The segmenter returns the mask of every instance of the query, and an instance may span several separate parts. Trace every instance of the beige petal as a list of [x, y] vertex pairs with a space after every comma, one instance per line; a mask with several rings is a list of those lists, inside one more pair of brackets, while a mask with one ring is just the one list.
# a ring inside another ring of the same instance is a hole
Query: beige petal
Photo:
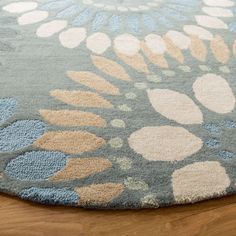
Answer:
[[236, 39], [233, 44], [233, 51], [235, 58], [236, 56]]
[[95, 89], [100, 92], [103, 93], [114, 95], [118, 95], [120, 94], [119, 89], [103, 78], [91, 72], [87, 71], [68, 71], [67, 74], [71, 79], [82, 84], [91, 88]]
[[2, 8], [4, 10], [11, 13], [21, 13], [32, 10], [36, 8], [37, 8], [38, 4], [39, 3], [34, 2], [26, 1], [28, 2], [23, 1], [21, 2], [14, 2], [7, 5]]
[[79, 195], [80, 199], [78, 204], [84, 206], [93, 204], [94, 205], [105, 205], [117, 197], [124, 191], [124, 187], [123, 184], [115, 183], [107, 183], [103, 184], [95, 184], [85, 187], [81, 187], [75, 188], [76, 193]]
[[198, 24], [201, 26], [214, 29], [226, 29], [228, 28], [227, 24], [226, 24], [220, 19], [219, 18], [205, 15], [196, 15], [195, 18]]
[[178, 31], [171, 30], [166, 33], [166, 37], [167, 37], [171, 40], [174, 45], [183, 50], [188, 48], [190, 45], [190, 41], [189, 37], [184, 34], [183, 33]]
[[19, 25], [23, 25], [34, 24], [44, 20], [48, 17], [48, 12], [46, 11], [35, 10], [30, 12], [25, 13], [19, 17], [18, 18], [18, 23]]
[[229, 85], [225, 79], [220, 76], [213, 74], [207, 74], [203, 76], [198, 78], [197, 79], [193, 85], [193, 89], [196, 97], [202, 104], [210, 110], [214, 111], [214, 112], [222, 114], [230, 112], [234, 109], [235, 103], [235, 97]]
[[225, 43], [222, 37], [218, 35], [211, 41], [211, 49], [214, 55], [217, 60], [218, 61], [222, 63], [227, 63], [230, 57], [230, 51], [228, 47]]
[[50, 178], [50, 180], [57, 181], [65, 181], [69, 180], [85, 178], [86, 177], [103, 171], [111, 167], [112, 167], [112, 163], [108, 160], [107, 159], [99, 158], [93, 157], [95, 158], [72, 158], [68, 159], [67, 163], [64, 169], [63, 169]]
[[202, 140], [189, 132], [185, 129], [181, 127], [167, 126], [161, 126], [157, 127], [145, 127], [131, 134], [128, 140], [130, 147], [137, 153], [142, 155], [146, 159], [152, 161], [179, 161], [184, 159], [190, 156], [200, 150], [203, 144]]
[[230, 184], [230, 180], [224, 168], [218, 162], [214, 161], [207, 161], [205, 162], [198, 162], [191, 164], [179, 169], [175, 170], [172, 176], [173, 193], [177, 203], [192, 203], [197, 201], [206, 199], [222, 195], [226, 193], [226, 189]]
[[166, 50], [169, 55], [182, 64], [184, 63], [184, 57], [181, 50], [176, 46], [172, 43], [172, 42], [168, 37], [164, 36], [163, 38], [165, 42], [166, 46]]
[[192, 36], [191, 39], [190, 51], [193, 57], [197, 58], [200, 61], [204, 62], [206, 59], [207, 53], [207, 49], [205, 45], [201, 39], [197, 37]]
[[91, 56], [92, 61], [97, 68], [107, 74], [118, 79], [126, 81], [130, 81], [131, 79], [123, 67], [114, 61], [111, 60], [104, 57], [98, 56]]
[[203, 122], [203, 116], [200, 110], [192, 100], [186, 95], [172, 90], [166, 89], [156, 89], [152, 90], [147, 90], [149, 100], [156, 111], [158, 112], [162, 115], [171, 120], [175, 120], [177, 122], [181, 124], [199, 124]]
[[72, 154], [79, 154], [90, 151], [93, 151], [99, 148], [104, 145], [106, 144], [105, 140], [91, 133], [84, 131], [63, 131], [59, 132], [55, 131], [56, 132], [52, 131], [53, 132], [48, 132], [44, 134], [41, 138], [34, 142], [34, 146], [44, 149], [48, 150], [57, 151], [61, 151], [65, 153]]
[[205, 4], [209, 5], [210, 6], [217, 6], [226, 7], [230, 7], [234, 5], [234, 2], [230, 0], [203, 0]]
[[127, 64], [137, 70], [138, 72], [149, 73], [149, 71], [143, 57], [138, 53], [132, 56], [129, 56], [116, 52], [116, 55]]
[[165, 55], [161, 55], [155, 54], [148, 48], [144, 42], [142, 42], [142, 49], [145, 55], [151, 62], [159, 67], [164, 68], [168, 68], [168, 64], [164, 56]]
[[50, 95], [68, 104], [76, 106], [87, 107], [109, 108], [110, 108], [114, 107], [113, 106], [110, 102], [104, 99], [104, 98], [97, 94], [92, 92], [86, 91], [77, 91], [59, 90], [54, 90], [50, 92]]
[[98, 115], [88, 112], [81, 111], [75, 110], [58, 110], [60, 111], [52, 110], [40, 110], [40, 113], [46, 121], [52, 124], [64, 126], [74, 127], [75, 126], [89, 126], [102, 127], [106, 127], [107, 124], [105, 120]]
[[203, 6], [202, 11], [211, 16], [220, 17], [231, 17], [233, 16], [233, 12], [229, 9], [222, 8], [216, 7], [204, 7]]
[[185, 25], [183, 28], [183, 29], [186, 33], [190, 35], [197, 36], [201, 39], [206, 40], [212, 40], [213, 36], [212, 33], [205, 29], [199, 26], [193, 25]]

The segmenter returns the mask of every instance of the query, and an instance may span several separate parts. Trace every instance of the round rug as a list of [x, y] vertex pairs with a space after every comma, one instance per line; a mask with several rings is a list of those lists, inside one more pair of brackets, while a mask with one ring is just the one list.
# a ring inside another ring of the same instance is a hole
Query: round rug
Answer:
[[1, 9], [0, 22], [0, 191], [25, 199], [46, 204], [54, 204], [92, 208], [156, 208], [169, 205], [190, 203], [236, 193], [236, 113], [235, 109], [236, 73], [236, 3], [231, 0], [123, 0], [33, 0], [19, 1], [3, 0], [0, 4]]

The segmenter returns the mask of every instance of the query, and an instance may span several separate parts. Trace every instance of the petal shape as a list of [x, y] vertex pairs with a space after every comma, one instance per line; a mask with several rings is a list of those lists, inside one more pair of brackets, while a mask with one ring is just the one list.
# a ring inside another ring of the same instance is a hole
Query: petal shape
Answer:
[[36, 11], [32, 11], [24, 14], [19, 17], [18, 18], [18, 23], [19, 25], [23, 25], [34, 24], [39, 22], [42, 21], [48, 17], [48, 12], [46, 11], [34, 10]]
[[41, 25], [40, 26], [37, 30], [36, 33], [38, 37], [49, 37], [60, 31], [66, 27], [67, 25], [67, 21], [63, 20], [54, 20], [52, 21], [51, 21]]
[[220, 76], [213, 74], [207, 74], [200, 77], [199, 76], [195, 82], [194, 81], [193, 88], [194, 92], [197, 99], [206, 107], [210, 110], [214, 111], [214, 112], [222, 114], [230, 112], [234, 109], [235, 103], [235, 98], [233, 93], [229, 85], [225, 79]]
[[226, 192], [226, 188], [230, 186], [230, 180], [227, 174], [225, 169], [221, 166], [219, 162], [211, 161], [204, 162], [198, 162], [191, 164], [179, 169], [175, 170], [172, 176], [172, 181], [174, 198], [177, 203], [192, 203], [197, 201], [206, 199], [222, 195]]
[[202, 114], [200, 110], [192, 100], [186, 95], [172, 90], [166, 89], [156, 89], [152, 90], [147, 90], [148, 96], [149, 99], [151, 103], [155, 110], [167, 118], [171, 120], [175, 120], [177, 122], [181, 124], [200, 124], [203, 122], [203, 118]]
[[9, 152], [16, 151], [25, 147], [29, 146], [43, 134], [45, 127], [44, 123], [38, 120], [20, 120], [13, 123], [0, 131], [0, 152]]
[[100, 29], [106, 24], [108, 19], [109, 19], [110, 15], [109, 16], [108, 12], [97, 12], [92, 22], [92, 30], [95, 31], [99, 30]]
[[27, 2], [21, 1], [23, 2], [14, 2], [7, 5], [3, 7], [3, 11], [4, 10], [11, 13], [21, 13], [35, 9], [38, 5], [36, 2]]
[[158, 35], [154, 34], [150, 34], [145, 37], [145, 43], [147, 47], [153, 54], [157, 54], [160, 55], [164, 54], [165, 50], [166, 50], [166, 46], [164, 40]]
[[22, 190], [19, 194], [22, 199], [30, 200], [36, 202], [42, 203], [43, 204], [60, 205], [75, 206], [77, 205], [79, 200], [79, 196], [73, 191], [69, 190], [65, 188], [60, 189], [52, 188], [42, 188], [30, 187], [32, 188]]
[[11, 98], [2, 98], [4, 99], [0, 99], [0, 125], [4, 122], [10, 117], [11, 117], [15, 110], [17, 103], [15, 99]]
[[228, 27], [223, 21], [215, 17], [203, 15], [198, 15], [196, 16], [195, 17], [195, 18], [198, 24], [204, 27], [215, 29], [227, 29]]
[[122, 54], [129, 56], [133, 56], [137, 54], [139, 52], [140, 48], [140, 42], [137, 38], [130, 34], [124, 34], [117, 36], [114, 40], [114, 47], [116, 51]]
[[57, 151], [61, 151], [65, 153], [74, 154], [80, 154], [84, 152], [93, 151], [99, 148], [104, 145], [106, 144], [105, 140], [91, 133], [84, 131], [65, 131], [57, 132], [51, 131], [53, 132], [48, 132], [44, 134], [41, 138], [34, 142], [34, 146], [44, 149], [48, 150]]
[[202, 8], [203, 12], [204, 12], [209, 15], [211, 16], [220, 17], [233, 17], [233, 12], [229, 9], [222, 8], [216, 7], [204, 7]]
[[99, 33], [95, 33], [88, 37], [87, 40], [86, 44], [87, 48], [91, 50], [93, 52], [99, 54], [103, 54], [111, 45], [111, 41], [109, 37], [106, 34], [98, 32]]
[[233, 6], [234, 4], [234, 2], [230, 0], [203, 0], [206, 5], [213, 6], [228, 7]]
[[68, 104], [76, 106], [87, 107], [107, 108], [112, 108], [113, 106], [111, 103], [99, 95], [95, 93], [87, 91], [77, 91], [59, 90], [54, 90], [50, 92], [50, 95]]
[[149, 49], [144, 42], [143, 44], [142, 42], [142, 49], [145, 55], [151, 62], [159, 67], [163, 68], [167, 68], [169, 67], [167, 62], [164, 56], [165, 55], [161, 55], [155, 54], [150, 50]]
[[174, 31], [172, 30], [167, 32], [166, 37], [167, 37], [171, 40], [174, 45], [183, 50], [184, 49], [188, 49], [188, 48], [190, 45], [190, 41], [189, 37], [188, 37], [182, 33], [178, 31]]
[[91, 205], [105, 205], [107, 204], [115, 198], [119, 196], [124, 190], [124, 188], [123, 184], [115, 183], [106, 183], [104, 184], [95, 184], [85, 187], [81, 187], [75, 188], [75, 191], [80, 197], [79, 205], [84, 205], [82, 206]]
[[191, 38], [191, 42], [190, 51], [193, 57], [197, 58], [200, 61], [204, 62], [206, 60], [207, 52], [208, 52], [206, 47], [202, 40], [200, 38], [192, 36]]
[[62, 169], [66, 166], [66, 162], [68, 157], [64, 154], [59, 152], [34, 151], [33, 151], [32, 151], [19, 156], [16, 158], [11, 160], [7, 165], [4, 171], [10, 178], [21, 180], [36, 181], [44, 180], [47, 179], [54, 174]]
[[141, 155], [146, 159], [152, 161], [179, 161], [184, 159], [190, 156], [200, 150], [203, 144], [202, 140], [189, 132], [185, 129], [181, 127], [165, 126], [160, 126], [158, 127], [145, 127], [131, 134], [132, 135], [128, 138], [128, 142], [131, 148], [136, 152]]
[[126, 81], [130, 81], [131, 79], [123, 67], [114, 61], [111, 60], [104, 57], [98, 56], [91, 56], [92, 61], [95, 66], [106, 74], [107, 74], [118, 79]]
[[139, 72], [148, 73], [149, 73], [149, 71], [147, 65], [144, 60], [143, 56], [139, 53], [135, 55], [131, 56], [129, 56], [116, 52], [116, 55], [128, 65], [132, 67]]
[[212, 40], [213, 38], [213, 37], [212, 33], [205, 29], [199, 26], [193, 25], [185, 25], [183, 28], [183, 29], [187, 34], [199, 37], [200, 39], [207, 40]]
[[60, 171], [50, 178], [50, 180], [55, 181], [66, 181], [76, 179], [80, 179], [103, 171], [107, 169], [112, 167], [112, 163], [108, 160], [107, 159], [99, 158], [93, 157], [95, 158], [72, 158], [68, 159], [67, 163], [64, 169], [60, 170]]
[[233, 44], [233, 51], [235, 58], [236, 56], [236, 39]]
[[167, 53], [177, 61], [181, 63], [182, 65], [184, 61], [184, 57], [180, 49], [172, 43], [172, 42], [168, 37], [164, 36], [163, 38], [166, 44], [166, 49]]
[[77, 47], [83, 42], [86, 37], [86, 29], [84, 28], [71, 28], [67, 30], [60, 33], [59, 38], [60, 42], [64, 47], [69, 48], [73, 48]]
[[107, 124], [105, 120], [98, 115], [88, 112], [81, 111], [75, 110], [57, 110], [59, 111], [53, 110], [40, 110], [40, 113], [46, 121], [52, 124], [63, 126], [75, 127], [78, 126], [89, 126], [102, 127], [106, 127]]
[[103, 78], [91, 72], [87, 71], [68, 71], [67, 74], [71, 79], [86, 86], [90, 88], [92, 88], [102, 93], [114, 95], [118, 95], [120, 94], [119, 89], [109, 82], [107, 81]]
[[229, 60], [230, 56], [230, 51], [228, 47], [225, 43], [222, 37], [218, 35], [216, 35], [214, 39], [211, 42], [211, 49], [214, 55], [218, 62], [225, 63]]

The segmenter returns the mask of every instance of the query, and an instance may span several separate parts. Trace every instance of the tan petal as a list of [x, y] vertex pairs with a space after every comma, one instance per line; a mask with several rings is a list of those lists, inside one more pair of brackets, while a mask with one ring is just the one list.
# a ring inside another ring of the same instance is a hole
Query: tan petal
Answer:
[[58, 110], [60, 111], [52, 110], [40, 110], [40, 113], [46, 121], [52, 124], [64, 126], [74, 127], [75, 126], [89, 126], [102, 127], [106, 127], [106, 121], [98, 115], [88, 112], [81, 111], [75, 110]]
[[91, 56], [92, 61], [97, 68], [107, 74], [118, 79], [126, 81], [130, 81], [131, 79], [123, 67], [114, 61], [111, 60], [104, 57], [98, 56], [93, 56], [95, 55]]
[[99, 148], [104, 145], [106, 144], [105, 140], [91, 133], [84, 131], [62, 131], [60, 132], [54, 131], [45, 133], [40, 139], [38, 139], [34, 144], [34, 146], [44, 149], [49, 150], [57, 151], [61, 151], [65, 153], [74, 154], [80, 154], [84, 152], [93, 151]]
[[225, 169], [218, 162], [214, 161], [207, 161], [203, 162], [197, 162], [186, 166], [179, 169], [175, 170], [172, 176], [173, 193], [175, 198], [176, 202], [180, 203], [184, 203], [195, 202], [201, 200], [207, 199], [215, 196], [219, 196], [226, 193], [226, 189], [230, 184], [230, 180], [227, 174]]
[[165, 42], [166, 46], [166, 50], [169, 55], [179, 62], [183, 64], [184, 62], [184, 57], [181, 50], [176, 46], [172, 43], [172, 42], [168, 37], [164, 36], [163, 38]]
[[211, 49], [215, 57], [218, 61], [222, 63], [226, 63], [229, 59], [230, 55], [230, 51], [228, 47], [225, 43], [222, 37], [218, 35], [211, 41]]
[[202, 114], [200, 110], [196, 105], [187, 95], [174, 91], [167, 89], [155, 89], [153, 90], [149, 90], [147, 91], [149, 100], [156, 111], [167, 118], [175, 121], [181, 124], [199, 124], [203, 122], [203, 118]]
[[236, 56], [236, 39], [233, 44], [233, 51], [235, 58]]
[[143, 57], [138, 53], [132, 56], [125, 55], [120, 53], [116, 52], [116, 55], [127, 64], [137, 70], [138, 72], [149, 73], [149, 71]]
[[168, 64], [164, 56], [164, 55], [159, 54], [155, 54], [148, 48], [144, 42], [142, 42], [142, 49], [146, 57], [154, 64], [162, 68], [168, 68]]
[[203, 144], [202, 140], [191, 133], [185, 129], [181, 127], [167, 126], [161, 126], [157, 127], [145, 127], [131, 134], [128, 140], [130, 147], [136, 152], [141, 155], [146, 159], [152, 161], [179, 161], [184, 159], [190, 156], [200, 150]]
[[196, 97], [204, 106], [213, 111], [222, 114], [230, 112], [234, 109], [235, 103], [235, 98], [233, 93], [229, 85], [225, 79], [220, 76], [213, 74], [206, 74], [201, 77], [197, 78], [193, 85], [193, 89]]
[[205, 45], [201, 39], [197, 37], [192, 36], [191, 38], [191, 42], [190, 49], [192, 56], [196, 58], [200, 61], [203, 61], [203, 63], [206, 59], [207, 53], [207, 49]]
[[65, 167], [65, 168], [58, 172], [52, 177], [51, 176], [50, 180], [57, 181], [65, 181], [69, 180], [85, 178], [86, 177], [103, 171], [111, 167], [112, 163], [108, 160], [107, 159], [99, 158], [93, 157], [95, 158], [72, 158], [68, 159], [67, 163]]
[[76, 193], [79, 195], [80, 199], [78, 204], [84, 206], [93, 204], [94, 205], [105, 205], [115, 198], [119, 196], [124, 190], [124, 188], [123, 184], [111, 183], [106, 183], [104, 184], [95, 184], [85, 187], [81, 187], [75, 188]]
[[68, 71], [67, 74], [71, 79], [75, 81], [91, 88], [95, 89], [100, 92], [103, 93], [114, 95], [118, 95], [120, 94], [119, 89], [103, 78], [91, 72], [87, 71]]
[[101, 96], [95, 93], [87, 91], [77, 91], [59, 90], [54, 90], [50, 92], [50, 95], [68, 104], [76, 106], [87, 107], [112, 108], [113, 106], [110, 102], [106, 100]]

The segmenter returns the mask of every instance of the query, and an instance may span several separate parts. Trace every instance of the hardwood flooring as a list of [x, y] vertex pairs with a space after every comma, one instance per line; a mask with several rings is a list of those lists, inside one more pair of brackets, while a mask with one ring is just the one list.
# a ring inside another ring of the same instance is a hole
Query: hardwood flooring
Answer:
[[125, 235], [129, 236], [136, 235], [146, 236], [150, 235], [187, 236], [236, 236], [236, 196], [231, 196], [219, 199], [207, 201], [191, 205], [179, 206], [150, 210], [125, 210], [121, 211], [115, 210], [88, 210], [73, 208], [46, 206], [20, 200], [16, 198], [1, 194], [0, 197], [0, 236], [42, 236], [46, 235], [53, 236], [88, 236], [92, 235], [97, 236], [102, 235], [121, 236]]

